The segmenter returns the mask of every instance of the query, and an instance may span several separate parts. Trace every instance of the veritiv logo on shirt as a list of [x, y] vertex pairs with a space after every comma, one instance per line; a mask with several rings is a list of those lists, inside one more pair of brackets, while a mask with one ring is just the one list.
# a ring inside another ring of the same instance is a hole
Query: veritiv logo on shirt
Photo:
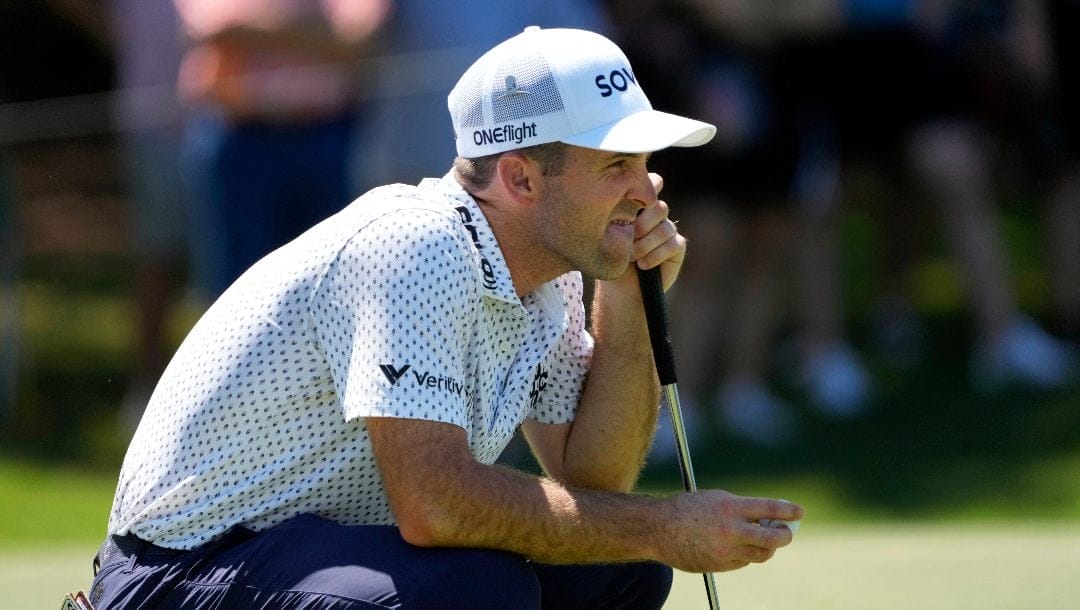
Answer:
[[[464, 392], [464, 384], [452, 378], [434, 375], [414, 370], [411, 376], [419, 387], [433, 389], [461, 396]], [[399, 368], [391, 364], [379, 364], [380, 369], [393, 387], [406, 375], [412, 365], [406, 364]]]
[[382, 372], [390, 382], [392, 386], [396, 384], [405, 373], [409, 370], [410, 366], [407, 364], [398, 370], [395, 366], [388, 364], [379, 365]]

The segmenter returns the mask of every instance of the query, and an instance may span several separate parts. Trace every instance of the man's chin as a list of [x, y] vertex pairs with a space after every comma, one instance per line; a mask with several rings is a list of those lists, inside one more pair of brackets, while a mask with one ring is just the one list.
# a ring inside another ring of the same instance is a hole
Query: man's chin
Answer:
[[596, 269], [594, 273], [589, 273], [590, 276], [598, 280], [607, 281], [616, 280], [623, 277], [635, 266], [634, 262], [622, 260], [618, 262], [614, 262], [605, 266], [601, 269]]

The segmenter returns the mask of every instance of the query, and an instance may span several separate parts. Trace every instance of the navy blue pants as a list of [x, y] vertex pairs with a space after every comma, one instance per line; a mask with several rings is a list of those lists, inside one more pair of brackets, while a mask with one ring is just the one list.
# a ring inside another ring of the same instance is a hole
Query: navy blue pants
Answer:
[[299, 610], [422, 609], [659, 609], [670, 592], [672, 568], [654, 563], [572, 566], [551, 566], [527, 561], [514, 554], [488, 550], [414, 547], [405, 542], [395, 526], [344, 526], [310, 515], [302, 515], [259, 534], [239, 529], [210, 544], [185, 553], [155, 547], [132, 537], [114, 539], [120, 549], [107, 556], [91, 587], [91, 600], [98, 610], [167, 609], [295, 609]]

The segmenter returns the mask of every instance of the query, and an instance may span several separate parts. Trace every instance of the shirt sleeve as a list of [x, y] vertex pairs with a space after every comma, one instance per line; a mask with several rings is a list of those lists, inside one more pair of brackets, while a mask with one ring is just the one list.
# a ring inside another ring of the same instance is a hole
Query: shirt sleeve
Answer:
[[541, 367], [541, 376], [546, 370], [547, 378], [538, 380], [541, 391], [539, 398], [533, 407], [529, 417], [542, 423], [555, 424], [569, 423], [574, 419], [588, 373], [594, 346], [593, 339], [586, 329], [586, 319], [583, 301], [583, 281], [580, 273], [574, 272], [558, 277], [554, 282], [565, 303], [567, 314], [567, 326], [554, 349], [549, 353]]
[[427, 209], [405, 209], [382, 216], [357, 233], [333, 259], [315, 289], [310, 306], [312, 330], [329, 365], [345, 420], [374, 416], [434, 420], [467, 428], [469, 424], [467, 378], [463, 367], [474, 318], [473, 311], [479, 292], [473, 252], [450, 217]]

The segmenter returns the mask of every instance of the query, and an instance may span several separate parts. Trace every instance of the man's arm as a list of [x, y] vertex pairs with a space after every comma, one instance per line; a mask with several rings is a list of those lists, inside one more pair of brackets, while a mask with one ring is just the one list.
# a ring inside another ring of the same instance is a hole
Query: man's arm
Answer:
[[[627, 273], [635, 284], [616, 285], [611, 282], [598, 282], [594, 296], [591, 333], [595, 343], [589, 374], [573, 423], [563, 427], [548, 426], [529, 420], [522, 428], [547, 473], [566, 484], [578, 487], [614, 491], [629, 491], [634, 487], [656, 427], [659, 394], [639, 289], [636, 285], [636, 273], [632, 270]], [[550, 446], [560, 446], [547, 439], [560, 429], [564, 436], [561, 454], [555, 455]]]
[[738, 497], [717, 490], [662, 498], [573, 488], [553, 480], [476, 462], [467, 449], [465, 431], [457, 426], [437, 422], [388, 418], [368, 418], [367, 426], [382, 479], [403, 537], [414, 545], [502, 549], [546, 563], [591, 563], [656, 560], [687, 571], [725, 571], [768, 560], [776, 549], [792, 541], [788, 529], [757, 526], [759, 519], [797, 520], [803, 511], [795, 505], [781, 501]]
[[[655, 200], [643, 209], [635, 222], [635, 263], [618, 279], [597, 282], [592, 311], [592, 330], [595, 346], [588, 378], [573, 423], [563, 426], [554, 426], [528, 421], [522, 426], [533, 450], [547, 474], [569, 485], [614, 491], [628, 491], [633, 488], [642, 467], [647, 449], [655, 433], [658, 414], [659, 390], [637, 274], [637, 267], [648, 268], [660, 266], [666, 288], [674, 282], [685, 256], [686, 242], [669, 218], [667, 203]], [[649, 174], [656, 194], [662, 189], [663, 182], [658, 174]]]

